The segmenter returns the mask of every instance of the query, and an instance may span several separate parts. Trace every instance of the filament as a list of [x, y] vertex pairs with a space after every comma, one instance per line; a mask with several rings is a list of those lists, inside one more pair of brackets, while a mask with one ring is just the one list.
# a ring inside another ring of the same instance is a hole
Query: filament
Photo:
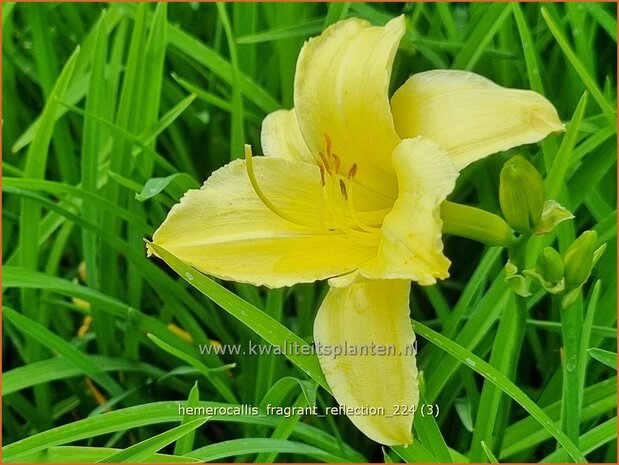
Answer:
[[287, 221], [297, 225], [309, 227], [316, 227], [316, 225], [299, 219], [292, 216], [282, 210], [273, 204], [267, 197], [259, 186], [253, 167], [253, 158], [251, 146], [249, 144], [245, 144], [245, 150], [246, 170], [251, 184], [256, 194], [266, 207], [279, 217]]

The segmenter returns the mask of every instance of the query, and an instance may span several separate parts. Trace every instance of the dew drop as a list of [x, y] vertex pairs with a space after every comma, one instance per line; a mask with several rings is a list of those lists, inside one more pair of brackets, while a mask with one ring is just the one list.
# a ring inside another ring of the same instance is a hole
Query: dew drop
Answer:
[[191, 273], [187, 272], [185, 273], [185, 277], [188, 281], [192, 281], [194, 278], [194, 277]]
[[476, 362], [472, 359], [470, 358], [466, 358], [465, 360], [469, 365], [474, 367], [475, 365], [476, 367]]
[[571, 356], [573, 357], [569, 357], [566, 364], [566, 370], [571, 373], [572, 371], [573, 373], [576, 369], [577, 361], [575, 356]]

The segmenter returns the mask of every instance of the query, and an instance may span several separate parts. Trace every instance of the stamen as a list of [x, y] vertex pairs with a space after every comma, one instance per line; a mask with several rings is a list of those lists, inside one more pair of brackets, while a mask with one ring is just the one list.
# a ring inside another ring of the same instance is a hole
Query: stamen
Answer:
[[353, 163], [349, 171], [347, 176], [349, 180], [352, 180], [354, 177], [356, 175], [358, 166], [357, 163]]
[[253, 158], [251, 146], [249, 144], [245, 144], [245, 150], [246, 170], [252, 187], [257, 195], [266, 207], [281, 218], [294, 224], [309, 227], [315, 227], [316, 225], [301, 221], [297, 218], [294, 218], [275, 206], [266, 196], [258, 184], [253, 167]]
[[346, 192], [345, 183], [341, 176], [331, 176], [327, 185], [322, 191], [324, 196], [324, 200], [330, 211], [338, 229], [348, 236], [352, 238], [359, 243], [364, 243], [373, 246], [376, 240], [365, 232], [354, 229], [348, 224], [349, 220], [346, 214], [346, 204], [343, 204], [342, 199], [338, 194], [336, 190], [338, 185], [342, 189], [342, 183], [344, 183], [344, 192]]
[[329, 162], [327, 158], [322, 152], [319, 152], [319, 155], [321, 159], [328, 174], [331, 175], [332, 173], [331, 171]]
[[338, 173], [339, 171], [340, 166], [341, 162], [340, 158], [335, 154], [334, 153], [330, 155], [332, 156], [334, 160], [334, 164], [335, 170], [334, 168], [335, 173]]
[[343, 179], [339, 179], [339, 184], [341, 193], [345, 200], [347, 201], [348, 199], [347, 191], [345, 183]]
[[[340, 187], [343, 187], [347, 194], [345, 197], [349, 211], [350, 215], [352, 218], [356, 227], [367, 233], [376, 233], [380, 232], [381, 228], [369, 226], [362, 222], [358, 216], [356, 210], [354, 206], [354, 196], [353, 198], [354, 186], [351, 184], [350, 189], [346, 189], [346, 182], [342, 176], [340, 179]], [[356, 163], [352, 166], [356, 167]]]
[[325, 139], [326, 143], [327, 154], [331, 156], [332, 141], [329, 135], [328, 134], [324, 134]]
[[[332, 152], [332, 141], [328, 134], [325, 133], [326, 153], [318, 152], [319, 159], [317, 163], [320, 169], [323, 200], [329, 211], [337, 229], [360, 243], [375, 244], [376, 240], [376, 234], [380, 232], [380, 228], [368, 226], [360, 220], [354, 208], [351, 187], [347, 185], [357, 172], [357, 164], [353, 163], [346, 176], [340, 174], [341, 160], [339, 156]], [[331, 228], [331, 232], [337, 231]]]

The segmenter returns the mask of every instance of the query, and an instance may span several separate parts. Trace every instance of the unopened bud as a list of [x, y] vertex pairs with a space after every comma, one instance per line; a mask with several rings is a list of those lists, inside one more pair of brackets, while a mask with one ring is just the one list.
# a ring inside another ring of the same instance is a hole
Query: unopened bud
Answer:
[[538, 257], [536, 265], [536, 269], [543, 279], [549, 283], [558, 283], [563, 278], [564, 272], [564, 267], [562, 259], [559, 253], [553, 247], [545, 247]]
[[483, 210], [474, 207], [458, 204], [448, 201], [444, 201], [441, 205], [441, 218], [443, 222], [442, 233], [449, 234], [476, 240], [490, 246], [502, 246], [507, 247], [511, 245], [515, 240], [512, 230], [506, 222], [499, 216]]
[[582, 285], [588, 278], [591, 272], [594, 262], [594, 255], [597, 239], [597, 233], [592, 230], [585, 232], [570, 245], [565, 255], [564, 265], [565, 267], [565, 282], [568, 289], [576, 288]]
[[522, 156], [516, 155], [506, 162], [501, 171], [500, 177], [499, 198], [501, 208], [505, 218], [512, 228], [521, 232], [528, 231], [534, 228], [540, 220], [543, 212], [545, 197], [543, 180], [536, 168]]

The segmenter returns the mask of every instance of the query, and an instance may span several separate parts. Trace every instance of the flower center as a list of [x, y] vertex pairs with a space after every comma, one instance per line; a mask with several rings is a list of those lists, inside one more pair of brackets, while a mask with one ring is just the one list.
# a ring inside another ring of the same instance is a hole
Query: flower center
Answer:
[[[355, 208], [354, 199], [354, 186], [352, 182], [358, 169], [357, 163], [352, 163], [345, 177], [340, 171], [341, 167], [341, 160], [336, 154], [332, 153], [330, 139], [326, 136], [327, 146], [326, 155], [321, 152], [317, 161], [321, 176], [321, 186], [322, 202], [316, 199], [327, 208], [328, 219], [325, 218], [325, 212], [319, 209], [318, 223], [306, 219], [280, 208], [270, 200], [259, 185], [253, 166], [253, 156], [251, 146], [246, 143], [245, 150], [246, 170], [251, 184], [256, 194], [266, 207], [281, 218], [293, 224], [320, 230], [327, 234], [332, 234], [341, 231], [358, 242], [373, 244], [377, 241], [374, 236], [380, 232], [380, 228], [367, 225], [359, 216]], [[383, 216], [378, 212], [366, 212], [370, 217]]]
[[[367, 238], [367, 233], [376, 233], [380, 232], [380, 227], [372, 227], [362, 221], [356, 211], [354, 195], [355, 187], [353, 180], [358, 170], [357, 162], [352, 163], [347, 171], [343, 170], [340, 157], [332, 151], [332, 142], [330, 137], [325, 133], [326, 153], [320, 152], [316, 160], [321, 176], [321, 185], [324, 202], [328, 207], [339, 228], [349, 235]], [[347, 172], [345, 176], [341, 173]]]

